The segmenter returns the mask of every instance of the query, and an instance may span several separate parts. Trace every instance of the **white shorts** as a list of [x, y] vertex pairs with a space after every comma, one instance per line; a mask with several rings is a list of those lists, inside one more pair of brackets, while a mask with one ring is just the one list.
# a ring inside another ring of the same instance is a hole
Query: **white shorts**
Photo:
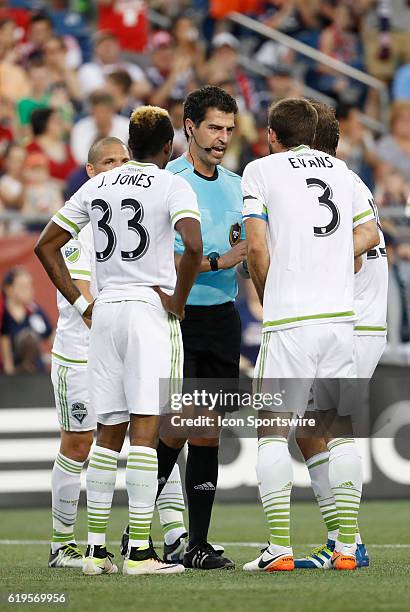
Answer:
[[370, 335], [354, 335], [354, 339], [355, 359], [357, 375], [358, 378], [370, 379], [372, 376], [382, 355], [386, 345], [386, 336]]
[[94, 411], [91, 407], [89, 399], [87, 366], [81, 365], [61, 365], [52, 358], [51, 377], [54, 390], [55, 400], [60, 428], [66, 431], [72, 431], [77, 432], [94, 430], [96, 427], [96, 416]]
[[353, 322], [341, 322], [302, 326], [279, 331], [274, 331], [263, 334], [261, 347], [255, 367], [255, 379], [254, 390], [263, 393], [281, 393], [284, 401], [282, 405], [266, 409], [278, 412], [291, 412], [301, 414], [305, 412], [313, 382], [325, 378], [336, 378], [355, 377], [353, 333]]
[[89, 358], [89, 379], [91, 402], [95, 408], [97, 415], [122, 412], [123, 413], [147, 415], [159, 415], [167, 404], [170, 394], [181, 381], [183, 373], [183, 352], [182, 337], [179, 322], [176, 317], [169, 315], [162, 307], [139, 301], [122, 301], [124, 302], [97, 303], [93, 311], [93, 319], [90, 337]]

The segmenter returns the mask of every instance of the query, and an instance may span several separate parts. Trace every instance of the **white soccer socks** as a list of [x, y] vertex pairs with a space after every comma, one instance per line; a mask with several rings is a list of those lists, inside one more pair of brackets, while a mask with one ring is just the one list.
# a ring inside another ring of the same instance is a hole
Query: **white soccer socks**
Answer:
[[154, 509], [158, 483], [157, 484], [158, 471], [157, 450], [143, 446], [130, 446], [126, 470], [126, 484], [129, 500], [129, 547], [148, 548], [149, 542], [150, 528]]
[[163, 530], [165, 543], [169, 545], [173, 544], [180, 536], [187, 532], [184, 522], [183, 514], [185, 506], [181, 482], [179, 466], [176, 463], [167, 482], [157, 500], [157, 504], [160, 520]]
[[329, 452], [325, 451], [317, 454], [306, 460], [306, 465], [309, 471], [311, 481], [311, 485], [328, 532], [328, 539], [335, 541], [337, 538], [339, 526], [338, 514], [334, 497], [329, 480]]
[[335, 500], [339, 522], [339, 531], [335, 548], [336, 552], [342, 552], [354, 555], [356, 548], [356, 538], [357, 520], [361, 497], [363, 481], [361, 459], [357, 447], [353, 438], [337, 438], [328, 443], [329, 455], [329, 480]]
[[257, 475], [261, 500], [268, 521], [270, 533], [270, 552], [274, 553], [273, 546], [278, 552], [293, 554], [290, 545], [290, 497], [293, 484], [293, 475], [291, 459], [286, 438], [278, 436], [273, 436], [260, 439], [258, 445]]
[[106, 540], [106, 532], [111, 510], [113, 496], [115, 487], [117, 468], [117, 464], [119, 453], [110, 449], [96, 446], [90, 458], [86, 476], [87, 488], [88, 532], [88, 543], [91, 545], [105, 546]]
[[52, 509], [53, 531], [51, 546], [53, 554], [62, 546], [71, 542], [75, 542], [74, 533], [74, 528], [77, 517], [77, 512], [81, 483], [81, 473], [84, 462], [78, 462], [68, 458], [59, 453], [55, 461], [52, 472]]

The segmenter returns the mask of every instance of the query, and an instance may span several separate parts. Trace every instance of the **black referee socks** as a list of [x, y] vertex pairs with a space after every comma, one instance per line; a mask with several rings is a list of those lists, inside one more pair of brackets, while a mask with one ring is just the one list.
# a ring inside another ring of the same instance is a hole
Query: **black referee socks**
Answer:
[[219, 447], [203, 446], [199, 446], [188, 444], [188, 454], [187, 459], [185, 483], [189, 515], [189, 546], [190, 548], [200, 542], [207, 541], [208, 532], [210, 523], [213, 504], [216, 490], [218, 475], [218, 453]]
[[160, 440], [159, 441], [157, 450], [158, 466], [158, 488], [156, 500], [162, 491], [176, 463], [181, 449], [176, 449], [168, 446]]

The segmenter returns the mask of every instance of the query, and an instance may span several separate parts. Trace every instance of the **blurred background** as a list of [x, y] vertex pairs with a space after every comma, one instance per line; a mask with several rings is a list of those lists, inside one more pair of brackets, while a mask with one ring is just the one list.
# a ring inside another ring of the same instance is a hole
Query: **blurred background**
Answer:
[[[57, 316], [55, 292], [32, 253], [36, 238], [50, 217], [87, 179], [84, 167], [89, 147], [100, 138], [113, 134], [127, 141], [130, 110], [144, 102], [168, 108], [175, 128], [174, 158], [186, 150], [182, 121], [184, 96], [204, 83], [221, 86], [236, 98], [240, 109], [234, 138], [223, 164], [240, 175], [250, 160], [268, 154], [266, 133], [267, 109], [272, 102], [285, 97], [305, 96], [334, 105], [340, 124], [341, 137], [338, 154], [363, 180], [374, 193], [386, 239], [389, 267], [388, 344], [378, 372], [404, 380], [410, 371], [410, 201], [406, 208], [410, 191], [410, 0], [128, 0], [0, 0], [0, 506], [47, 503], [50, 472], [58, 444], [57, 422], [49, 378], [50, 352]], [[365, 460], [368, 497], [404, 496], [410, 483], [410, 446], [391, 439], [361, 442]], [[220, 499], [255, 499], [254, 440], [231, 440], [222, 458]], [[260, 344], [262, 312], [250, 282], [241, 281], [238, 303], [243, 325], [242, 368], [244, 375], [251, 375]], [[296, 496], [307, 496], [308, 476], [304, 467], [295, 460]], [[387, 411], [394, 398], [388, 394], [379, 409]]]

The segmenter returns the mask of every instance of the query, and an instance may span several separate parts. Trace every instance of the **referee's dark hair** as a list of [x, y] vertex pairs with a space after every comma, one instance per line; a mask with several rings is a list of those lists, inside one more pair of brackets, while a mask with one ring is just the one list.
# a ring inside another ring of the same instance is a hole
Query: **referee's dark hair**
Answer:
[[329, 105], [316, 101], [311, 101], [311, 105], [315, 108], [318, 114], [318, 121], [313, 144], [313, 148], [326, 153], [332, 156], [336, 156], [336, 152], [339, 140], [340, 132], [339, 123], [336, 117], [335, 109]]
[[134, 159], [145, 159], [153, 155], [160, 153], [162, 149], [167, 142], [172, 142], [174, 137], [174, 130], [168, 112], [164, 109], [160, 107], [147, 105], [139, 107], [135, 109], [130, 118], [129, 131], [129, 147]]
[[184, 115], [183, 119], [184, 125], [184, 132], [187, 139], [189, 139], [186, 127], [186, 120], [191, 119], [197, 129], [205, 118], [208, 109], [213, 108], [228, 114], [232, 113], [236, 115], [238, 111], [238, 107], [234, 98], [220, 87], [214, 86], [205, 86], [190, 93], [186, 99], [184, 106]]
[[310, 146], [313, 144], [318, 119], [318, 115], [316, 110], [308, 100], [301, 98], [287, 98], [272, 104], [269, 110], [269, 114], [268, 125], [276, 134], [277, 139], [282, 146], [287, 149], [303, 144]]

